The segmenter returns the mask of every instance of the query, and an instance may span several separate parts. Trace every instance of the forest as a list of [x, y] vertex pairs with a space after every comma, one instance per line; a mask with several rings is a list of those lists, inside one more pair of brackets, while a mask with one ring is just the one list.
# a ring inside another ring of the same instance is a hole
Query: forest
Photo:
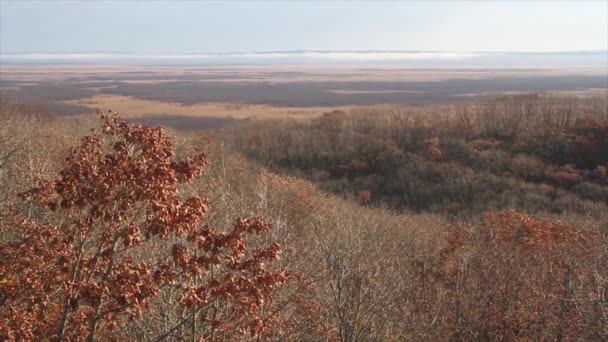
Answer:
[[258, 125], [250, 125], [229, 135], [235, 148], [252, 159], [278, 170], [306, 178], [331, 192], [353, 196], [362, 202], [386, 205], [391, 208], [438, 212], [450, 214], [478, 213], [489, 210], [517, 209], [532, 213], [555, 213], [570, 212], [584, 214], [603, 213], [608, 199], [606, 169], [608, 158], [608, 133], [605, 98], [575, 99], [530, 95], [504, 96], [490, 101], [391, 109], [381, 112], [366, 110], [350, 113], [339, 110], [328, 112], [316, 119], [304, 122], [283, 120], [271, 125], [265, 122]]
[[561, 340], [605, 341], [608, 337], [608, 105], [602, 97], [579, 98], [530, 94], [454, 103], [329, 111], [311, 119], [250, 120], [207, 131], [181, 130], [138, 123], [106, 108], [93, 115], [54, 117], [42, 115], [39, 108], [2, 99], [0, 105], [0, 340], [13, 341], [228, 341]]

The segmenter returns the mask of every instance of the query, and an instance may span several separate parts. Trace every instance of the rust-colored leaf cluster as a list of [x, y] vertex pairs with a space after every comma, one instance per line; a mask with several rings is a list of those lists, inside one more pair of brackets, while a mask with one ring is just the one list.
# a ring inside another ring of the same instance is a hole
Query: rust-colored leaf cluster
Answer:
[[0, 340], [92, 340], [113, 338], [113, 332], [130, 320], [142, 318], [160, 292], [171, 286], [179, 291], [179, 304], [208, 329], [199, 329], [201, 337], [208, 331], [214, 331], [208, 339], [229, 339], [233, 336], [262, 336], [278, 326], [277, 320], [269, 314], [275, 291], [290, 280], [301, 281], [299, 274], [270, 266], [278, 258], [281, 250], [276, 242], [264, 247], [249, 246], [246, 237], [264, 235], [272, 226], [261, 219], [237, 219], [233, 227], [225, 232], [203, 224], [209, 205], [206, 198], [185, 195], [180, 192], [180, 185], [200, 175], [207, 161], [203, 153], [177, 162], [174, 158], [172, 142], [162, 129], [122, 121], [112, 112], [101, 115], [103, 122], [101, 131], [84, 138], [79, 145], [71, 150], [57, 178], [44, 180], [21, 195], [23, 203], [10, 208], [1, 216], [0, 267]]
[[[444, 314], [445, 323], [452, 337], [465, 336], [484, 336], [489, 339], [511, 339], [518, 340], [541, 339], [545, 336], [558, 336], [570, 340], [575, 340], [594, 331], [599, 335], [603, 334], [606, 323], [596, 311], [604, 295], [596, 290], [605, 286], [605, 281], [597, 275], [597, 266], [602, 258], [602, 237], [593, 231], [583, 230], [562, 222], [546, 219], [538, 219], [516, 211], [487, 213], [480, 224], [475, 226], [455, 226], [451, 228], [447, 237], [447, 243], [441, 254], [441, 269], [436, 278], [445, 290], [448, 299]], [[588, 332], [580, 330], [587, 325]]]

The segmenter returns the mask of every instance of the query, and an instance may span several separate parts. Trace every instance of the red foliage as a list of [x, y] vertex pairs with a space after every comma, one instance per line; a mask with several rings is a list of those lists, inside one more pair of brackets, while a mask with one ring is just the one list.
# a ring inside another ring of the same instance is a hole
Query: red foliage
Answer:
[[561, 167], [551, 166], [547, 167], [545, 171], [545, 176], [552, 180], [559, 185], [564, 186], [571, 186], [576, 184], [582, 181], [583, 177], [581, 171], [576, 169], [574, 165], [566, 165]]
[[[602, 237], [595, 232], [580, 230], [570, 225], [546, 219], [537, 219], [515, 211], [486, 214], [480, 225], [474, 227], [460, 226], [451, 227], [442, 256], [441, 270], [436, 277], [445, 287], [450, 303], [446, 308], [445, 319], [453, 338], [465, 336], [484, 336], [484, 339], [535, 340], [550, 336], [560, 336], [568, 340], [579, 340], [586, 336], [597, 336], [605, 333], [604, 328], [608, 322], [600, 320], [595, 310], [604, 296], [596, 290], [606, 286], [605, 280], [597, 275], [595, 267], [602, 262]], [[581, 330], [586, 325], [589, 331]]]
[[366, 175], [372, 172], [371, 164], [367, 161], [355, 159], [347, 163], [339, 165], [337, 169], [337, 172], [344, 175], [348, 177], [355, 177], [359, 176]]
[[500, 145], [501, 143], [500, 141], [493, 139], [477, 139], [472, 141], [471, 142], [470, 140], [469, 145], [472, 150], [477, 152], [486, 150], [493, 149]]
[[[272, 226], [261, 219], [237, 219], [233, 227], [224, 233], [201, 224], [208, 210], [207, 199], [196, 196], [184, 198], [177, 186], [200, 175], [206, 161], [204, 153], [178, 161], [173, 160], [172, 143], [161, 129], [120, 121], [115, 114], [103, 115], [102, 132], [84, 138], [78, 147], [71, 150], [57, 179], [41, 181], [39, 185], [22, 194], [25, 204], [11, 208], [2, 216], [0, 231], [3, 237], [0, 244], [0, 340], [89, 340], [110, 338], [113, 331], [128, 320], [140, 317], [148, 310], [150, 302], [164, 287], [175, 286], [180, 290], [179, 303], [210, 327], [216, 339], [245, 335], [258, 336], [275, 333], [281, 322], [276, 316], [277, 308], [262, 303], [272, 301], [275, 291], [290, 280], [302, 282], [300, 274], [265, 265], [279, 258], [280, 246], [274, 242], [264, 248], [247, 246], [247, 236], [265, 234]], [[201, 309], [215, 302], [226, 305], [222, 315], [209, 316]]]

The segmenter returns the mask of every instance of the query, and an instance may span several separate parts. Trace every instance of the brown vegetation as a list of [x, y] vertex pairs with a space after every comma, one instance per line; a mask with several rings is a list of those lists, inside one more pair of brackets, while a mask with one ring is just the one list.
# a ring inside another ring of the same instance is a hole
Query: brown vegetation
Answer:
[[[197, 195], [183, 196], [177, 187], [200, 175], [206, 162], [204, 154], [178, 162], [173, 160], [172, 144], [161, 129], [130, 124], [110, 115], [105, 117], [101, 132], [85, 137], [77, 148], [71, 150], [57, 179], [41, 179], [36, 186], [22, 193], [23, 204], [18, 203], [8, 208], [0, 223], [2, 237], [0, 261], [1, 340], [93, 340], [115, 338], [128, 321], [143, 317], [160, 294], [170, 291], [175, 308], [171, 308], [181, 313], [181, 317], [155, 336], [161, 340], [189, 322], [191, 337], [207, 340], [221, 340], [263, 336], [285, 337], [294, 315], [307, 314], [304, 306], [296, 305], [294, 314], [285, 312], [291, 303], [301, 303], [300, 294], [306, 285], [302, 274], [264, 265], [277, 259], [282, 247], [275, 242], [263, 247], [248, 247], [249, 236], [263, 236], [272, 226], [259, 218], [237, 219], [230, 229], [222, 232], [211, 226], [202, 224], [208, 209], [208, 200]], [[273, 299], [274, 294], [281, 286], [295, 281], [295, 291], [289, 301]], [[132, 331], [130, 338], [151, 336], [155, 331], [145, 331], [142, 335]]]
[[[0, 113], [1, 127], [0, 170], [3, 209], [0, 261], [0, 339], [56, 340], [66, 311], [64, 340], [298, 340], [302, 341], [485, 340], [608, 340], [608, 244], [606, 132], [607, 103], [590, 99], [576, 101], [538, 97], [509, 97], [498, 101], [375, 113], [370, 111], [332, 112], [313, 120], [241, 125], [222, 136], [169, 132], [106, 118], [106, 128], [77, 143], [91, 123], [66, 119], [47, 120], [17, 116], [22, 109], [3, 104]], [[186, 159], [204, 148], [206, 167], [201, 159]], [[117, 205], [122, 221], [107, 215]], [[25, 203], [17, 199], [17, 193], [27, 194]]]
[[602, 175], [608, 164], [608, 104], [604, 98], [578, 99], [549, 98], [533, 96], [507, 97], [493, 101], [379, 112], [360, 110], [349, 113], [333, 111], [309, 122], [283, 121], [272, 124], [245, 125], [231, 135], [234, 146], [252, 158], [272, 167], [309, 178], [332, 192], [348, 195], [364, 190], [369, 192], [376, 203], [397, 208], [463, 214], [499, 209], [516, 209], [531, 212], [558, 213], [562, 211], [595, 214], [608, 210], [608, 188]]

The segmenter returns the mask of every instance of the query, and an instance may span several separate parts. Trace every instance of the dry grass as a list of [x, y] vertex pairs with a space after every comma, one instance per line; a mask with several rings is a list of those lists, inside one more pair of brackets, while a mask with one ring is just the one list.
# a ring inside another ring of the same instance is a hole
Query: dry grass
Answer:
[[570, 97], [583, 98], [602, 97], [608, 99], [608, 88], [590, 88], [592, 89], [574, 90], [569, 90], [555, 91], [547, 92], [548, 95], [553, 96], [561, 96]]
[[[513, 76], [552, 76], [575, 75], [596, 75], [607, 71], [589, 68], [567, 69], [540, 69], [536, 70], [520, 69], [504, 69], [498, 70], [479, 68], [474, 66], [468, 69], [424, 69], [358, 65], [326, 66], [287, 65], [275, 66], [169, 66], [103, 65], [2, 65], [1, 79], [26, 81], [59, 80], [71, 77], [111, 76], [120, 73], [143, 73], [160, 76], [189, 74], [202, 76], [209, 75], [222, 74], [227, 72], [240, 74], [244, 77], [224, 79], [217, 79], [217, 81], [226, 82], [260, 81], [273, 82], [314, 81], [318, 82], [335, 81], [438, 81], [452, 78], [473, 79]], [[287, 76], [280, 74], [286, 72], [294, 73]], [[147, 83], [155, 80], [146, 80]]]
[[[558, 90], [548, 91], [540, 93], [532, 91], [512, 91], [500, 92], [501, 95], [508, 96], [506, 95], [511, 95], [515, 96], [520, 95], [530, 95], [537, 94], [541, 96], [550, 97], [580, 98], [591, 98], [595, 97], [602, 98], [600, 97], [608, 98], [608, 88], [590, 88], [588, 89], [566, 90]], [[463, 98], [473, 98], [483, 96], [490, 96], [499, 94], [499, 93], [495, 92], [482, 92], [478, 93], [469, 93], [454, 95]]]
[[265, 105], [234, 104], [226, 103], [204, 103], [192, 105], [185, 105], [173, 102], [165, 102], [139, 99], [131, 96], [115, 95], [110, 95], [104, 94], [82, 99], [74, 100], [62, 101], [62, 103], [78, 105], [88, 107], [92, 109], [98, 108], [119, 109], [123, 116], [131, 118], [135, 117], [139, 118], [148, 115], [152, 115], [165, 114], [198, 117], [231, 117], [236, 119], [253, 118], [264, 119], [283, 118], [287, 117], [294, 118], [306, 118], [321, 115], [321, 114], [335, 109], [350, 110], [360, 106], [326, 107], [277, 107]]
[[335, 89], [337, 90], [333, 90], [330, 92], [341, 94], [376, 94], [397, 93], [423, 93], [420, 91], [398, 90], [359, 90], [339, 89]]

